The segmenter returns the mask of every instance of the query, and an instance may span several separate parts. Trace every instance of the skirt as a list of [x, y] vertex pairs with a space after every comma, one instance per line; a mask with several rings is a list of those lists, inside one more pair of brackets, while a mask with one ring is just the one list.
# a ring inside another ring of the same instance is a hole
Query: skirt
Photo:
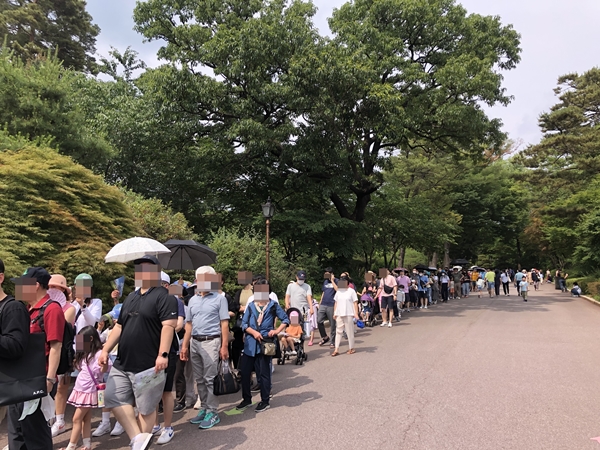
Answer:
[[89, 393], [73, 390], [67, 402], [69, 404], [75, 407], [88, 408], [98, 408], [98, 396], [97, 392], [91, 392]]

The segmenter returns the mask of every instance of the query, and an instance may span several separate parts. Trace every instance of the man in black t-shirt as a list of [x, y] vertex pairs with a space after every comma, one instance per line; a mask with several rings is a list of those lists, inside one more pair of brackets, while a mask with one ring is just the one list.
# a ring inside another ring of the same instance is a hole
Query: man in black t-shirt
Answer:
[[[108, 353], [119, 343], [117, 358], [107, 380], [105, 396], [106, 407], [111, 408], [117, 420], [123, 427], [132, 441], [132, 450], [144, 450], [148, 445], [152, 437], [151, 431], [154, 425], [156, 408], [162, 396], [165, 378], [157, 385], [150, 388], [134, 388], [136, 381], [136, 375], [154, 368], [154, 373], [164, 372], [168, 365], [168, 357], [177, 323], [178, 311], [177, 301], [161, 284], [159, 261], [153, 256], [148, 255], [134, 261], [136, 284], [141, 287], [130, 294], [124, 302], [120, 314], [118, 323], [114, 328], [105, 344], [99, 360], [101, 365], [107, 365]], [[140, 425], [136, 420], [133, 406], [134, 402], [139, 412]]]

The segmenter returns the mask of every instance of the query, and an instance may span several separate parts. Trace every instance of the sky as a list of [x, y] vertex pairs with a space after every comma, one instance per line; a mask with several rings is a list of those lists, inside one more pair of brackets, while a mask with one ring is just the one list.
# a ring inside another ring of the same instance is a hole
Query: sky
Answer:
[[[499, 106], [487, 109], [488, 116], [501, 119], [510, 138], [520, 144], [522, 149], [525, 145], [538, 143], [542, 135], [538, 126], [538, 116], [557, 102], [553, 89], [559, 76], [570, 73], [582, 73], [600, 64], [600, 28], [597, 23], [600, 16], [600, 0], [458, 0], [471, 13], [500, 16], [502, 24], [511, 24], [521, 35], [521, 61], [516, 69], [504, 73], [505, 79], [504, 85], [508, 94], [515, 97], [508, 107]], [[134, 31], [132, 15], [136, 0], [87, 0], [88, 10], [101, 29], [97, 42], [97, 53], [105, 57], [112, 46], [123, 52], [130, 45], [151, 68], [161, 64], [156, 55], [160, 42], [143, 43], [143, 37]], [[322, 34], [329, 34], [327, 22], [334, 8], [341, 6], [346, 0], [312, 0], [318, 9], [314, 21]]]

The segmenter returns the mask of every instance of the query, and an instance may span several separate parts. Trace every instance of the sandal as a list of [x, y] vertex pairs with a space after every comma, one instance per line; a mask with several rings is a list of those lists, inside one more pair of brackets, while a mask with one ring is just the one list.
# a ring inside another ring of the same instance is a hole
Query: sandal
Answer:
[[333, 357], [335, 357], [339, 355], [339, 352], [335, 351], [330, 355]]
[[356, 353], [356, 350], [355, 349], [351, 349], [347, 351], [347, 354], [352, 354]]
[[329, 342], [330, 338], [328, 337], [327, 337], [323, 339], [322, 340], [319, 344], [319, 346], [323, 346]]

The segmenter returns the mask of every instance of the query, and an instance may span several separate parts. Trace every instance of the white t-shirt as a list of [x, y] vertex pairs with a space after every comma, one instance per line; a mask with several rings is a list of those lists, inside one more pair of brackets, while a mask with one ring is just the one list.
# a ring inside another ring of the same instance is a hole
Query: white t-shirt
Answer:
[[507, 283], [511, 280], [510, 279], [506, 273], [502, 273], [501, 276], [501, 282], [503, 283]]
[[358, 298], [355, 290], [350, 288], [345, 289], [338, 289], [334, 297], [336, 304], [334, 315], [340, 317], [350, 316], [354, 316], [355, 314], [354, 302], [358, 302]]
[[[94, 298], [90, 300], [90, 305], [83, 309], [82, 310], [77, 300], [72, 303], [76, 310], [76, 315], [77, 319], [75, 323], [76, 332], [78, 332], [82, 329], [87, 326], [95, 326], [96, 323], [99, 322], [102, 314], [102, 299]], [[78, 313], [81, 309], [81, 314]]]

